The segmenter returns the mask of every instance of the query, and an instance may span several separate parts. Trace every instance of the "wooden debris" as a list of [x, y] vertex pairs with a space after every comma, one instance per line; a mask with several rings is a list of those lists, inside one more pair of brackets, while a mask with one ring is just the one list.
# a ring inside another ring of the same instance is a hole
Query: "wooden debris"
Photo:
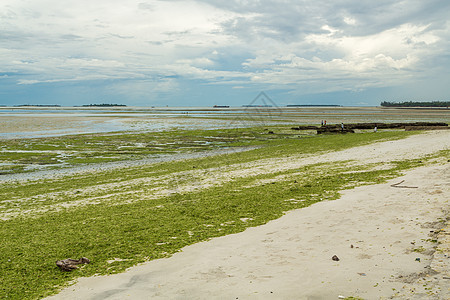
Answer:
[[90, 260], [88, 258], [84, 257], [81, 258], [77, 260], [73, 259], [68, 258], [70, 259], [60, 260], [56, 261], [56, 265], [63, 271], [71, 271], [78, 268], [77, 265], [82, 264], [89, 264], [90, 262]]
[[293, 130], [316, 130], [318, 134], [327, 133], [353, 133], [355, 129], [372, 129], [372, 131], [375, 127], [378, 129], [396, 129], [415, 130], [450, 129], [447, 123], [441, 122], [413, 122], [409, 123], [351, 123], [345, 124], [343, 129], [341, 124], [331, 124], [319, 126], [309, 125], [302, 125], [295, 127], [290, 128]]
[[327, 125], [326, 126], [318, 127], [317, 130], [317, 134], [330, 133], [342, 134], [349, 133], [354, 133], [354, 130], [350, 128], [345, 127], [343, 128], [335, 126], [331, 126]]
[[394, 184], [390, 185], [391, 187], [402, 188], [419, 188], [416, 186], [403, 186], [399, 185], [401, 184], [405, 181], [403, 180], [399, 182]]

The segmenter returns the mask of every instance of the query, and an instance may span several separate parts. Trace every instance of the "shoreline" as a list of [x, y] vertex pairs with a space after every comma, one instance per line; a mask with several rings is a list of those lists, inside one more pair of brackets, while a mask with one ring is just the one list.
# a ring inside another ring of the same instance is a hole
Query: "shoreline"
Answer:
[[[373, 299], [388, 297], [403, 299], [444, 299], [449, 296], [448, 263], [448, 241], [440, 245], [435, 242], [448, 217], [449, 200], [450, 164], [442, 162], [406, 171], [403, 175], [384, 183], [358, 187], [354, 189], [341, 191], [341, 199], [320, 202], [308, 207], [288, 212], [280, 218], [261, 226], [248, 228], [243, 232], [217, 238], [188, 246], [169, 258], [155, 260], [133, 267], [120, 274], [79, 279], [77, 284], [66, 288], [60, 293], [47, 299], [127, 299], [158, 298], [183, 299], [187, 298], [204, 299], [219, 298], [242, 299], [336, 299], [340, 296]], [[417, 158], [449, 147], [445, 137], [450, 133], [434, 131], [400, 140], [376, 143], [321, 155], [320, 161], [342, 161], [353, 159], [365, 164], [372, 163], [387, 164], [391, 161]], [[303, 163], [301, 158], [292, 157], [273, 161], [261, 161], [259, 166], [253, 166], [259, 172], [267, 168], [272, 172]], [[435, 254], [443, 254], [433, 260], [436, 247], [444, 249]], [[404, 180], [402, 185], [413, 188], [399, 188], [394, 185]], [[252, 172], [250, 164], [245, 167], [242, 172]], [[341, 261], [332, 261], [332, 255], [337, 255]]]
[[[449, 295], [447, 273], [434, 273], [430, 267], [437, 242], [430, 242], [430, 231], [437, 232], [446, 225], [436, 220], [447, 218], [447, 213], [441, 209], [448, 206], [448, 186], [450, 166], [445, 164], [422, 167], [407, 171], [405, 175], [381, 184], [360, 187], [342, 192], [342, 197], [336, 200], [317, 203], [309, 207], [288, 212], [285, 216], [261, 226], [249, 228], [241, 233], [221, 237], [189, 246], [171, 257], [152, 261], [132, 268], [120, 274], [79, 279], [77, 284], [48, 299], [140, 299], [144, 298], [161, 299], [167, 298], [174, 299], [188, 298], [203, 299], [219, 298], [242, 299], [336, 299], [340, 296], [373, 299], [392, 296], [402, 299], [443, 299]], [[390, 186], [402, 180], [409, 186], [418, 186], [415, 190], [398, 188]], [[332, 261], [332, 255], [337, 255], [341, 261]]]

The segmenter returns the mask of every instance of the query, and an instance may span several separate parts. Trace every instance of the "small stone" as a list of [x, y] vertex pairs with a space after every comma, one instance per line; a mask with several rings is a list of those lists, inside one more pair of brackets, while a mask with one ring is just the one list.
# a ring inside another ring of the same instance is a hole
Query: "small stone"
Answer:
[[334, 255], [332, 258], [333, 261], [339, 261], [340, 259], [336, 256], [338, 255]]
[[417, 258], [414, 260], [420, 262], [420, 258]]
[[353, 244], [351, 244], [350, 248], [354, 248]]

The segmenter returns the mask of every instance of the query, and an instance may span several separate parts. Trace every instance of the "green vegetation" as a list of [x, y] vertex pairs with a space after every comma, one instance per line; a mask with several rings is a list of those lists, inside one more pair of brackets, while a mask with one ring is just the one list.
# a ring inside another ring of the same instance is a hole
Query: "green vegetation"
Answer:
[[450, 105], [450, 101], [437, 101], [425, 102], [415, 101], [397, 102], [393, 102], [383, 101], [382, 103], [381, 101], [381, 106], [386, 107], [447, 107], [447, 109]]
[[413, 252], [416, 252], [421, 253], [425, 251], [426, 250], [423, 246], [419, 246], [421, 247], [415, 248], [414, 247]]
[[[99, 148], [114, 153], [117, 144], [143, 142], [180, 140], [182, 146], [195, 141], [218, 140], [230, 146], [262, 146], [249, 151], [182, 161], [176, 161], [66, 177], [33, 181], [6, 182], [0, 188], [0, 240], [0, 298], [17, 299], [35, 299], [50, 295], [77, 277], [115, 273], [141, 262], [169, 256], [187, 245], [215, 237], [243, 231], [247, 227], [260, 225], [277, 218], [287, 211], [308, 206], [319, 201], [339, 198], [339, 190], [352, 188], [359, 185], [377, 183], [399, 175], [401, 171], [424, 164], [435, 157], [391, 163], [387, 169], [380, 170], [374, 165], [356, 165], [351, 162], [313, 164], [300, 167], [286, 167], [277, 171], [269, 168], [265, 171], [258, 167], [266, 159], [287, 159], [295, 155], [339, 150], [382, 140], [404, 138], [412, 133], [397, 131], [348, 135], [299, 137], [289, 134], [285, 128], [272, 129], [276, 134], [267, 134], [263, 128], [214, 131], [170, 132], [154, 134], [88, 135], [66, 138], [53, 138], [34, 140], [26, 146], [32, 149], [67, 149], [68, 144], [82, 152], [88, 147], [93, 152], [100, 152]], [[89, 257], [92, 263], [72, 272], [62, 272], [54, 265], [57, 259]], [[14, 141], [6, 147], [25, 147], [24, 141]], [[134, 153], [141, 153], [142, 147], [136, 147]], [[168, 146], [173, 151], [179, 151], [176, 147]]]

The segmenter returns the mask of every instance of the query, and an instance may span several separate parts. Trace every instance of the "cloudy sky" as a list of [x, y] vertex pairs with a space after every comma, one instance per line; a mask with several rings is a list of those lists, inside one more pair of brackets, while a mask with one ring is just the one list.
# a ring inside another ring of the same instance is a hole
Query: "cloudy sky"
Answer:
[[66, 106], [94, 103], [117, 103], [142, 106], [185, 106], [236, 105], [249, 104], [260, 91], [265, 91], [278, 105], [303, 104], [377, 105], [384, 100], [450, 100], [450, 1], [446, 0], [294, 0], [210, 0], [177, 1], [173, 0], [0, 0], [0, 105], [35, 104], [59, 104]]

